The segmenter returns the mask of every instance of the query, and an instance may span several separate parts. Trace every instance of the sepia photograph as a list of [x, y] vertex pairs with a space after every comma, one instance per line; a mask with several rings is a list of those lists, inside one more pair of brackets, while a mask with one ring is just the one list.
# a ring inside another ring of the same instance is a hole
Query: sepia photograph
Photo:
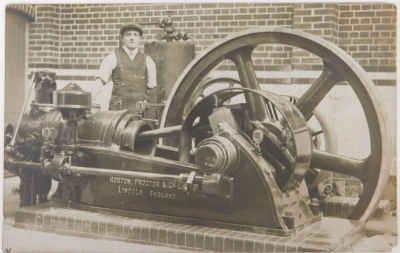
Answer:
[[5, 23], [4, 35], [3, 110], [4, 115], [2, 252], [393, 252], [398, 250], [397, 181], [397, 6], [390, 2], [195, 2], [65, 3], [7, 3], [2, 6]]

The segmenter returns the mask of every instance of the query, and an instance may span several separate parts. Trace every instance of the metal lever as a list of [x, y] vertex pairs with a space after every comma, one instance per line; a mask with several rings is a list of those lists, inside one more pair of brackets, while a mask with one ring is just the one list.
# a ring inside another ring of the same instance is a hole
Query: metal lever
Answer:
[[194, 184], [194, 181], [196, 176], [196, 172], [195, 171], [191, 171], [186, 181], [186, 183], [183, 188], [184, 191], [189, 193], [189, 192], [193, 191], [197, 191], [198, 190], [198, 186]]
[[14, 135], [10, 143], [10, 146], [13, 147], [15, 143], [16, 137], [18, 133], [19, 128], [21, 123], [22, 118], [26, 108], [26, 106], [28, 103], [29, 98], [34, 86], [37, 73], [38, 72], [33, 72], [31, 78], [31, 83], [29, 91], [27, 97], [25, 101], [19, 117], [18, 123], [16, 127]]

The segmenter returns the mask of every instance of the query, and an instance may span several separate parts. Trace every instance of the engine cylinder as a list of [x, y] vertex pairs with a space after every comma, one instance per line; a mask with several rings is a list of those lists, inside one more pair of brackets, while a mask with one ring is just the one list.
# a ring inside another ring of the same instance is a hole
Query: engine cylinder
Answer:
[[113, 145], [118, 147], [122, 150], [128, 151], [132, 151], [143, 154], [154, 154], [156, 143], [154, 139], [152, 139], [137, 141], [136, 138], [137, 133], [149, 130], [153, 130], [151, 126], [145, 122], [139, 119], [137, 115], [125, 110], [121, 111], [101, 111], [92, 113], [85, 121], [78, 125], [78, 143], [88, 145], [105, 146], [105, 147]]
[[156, 145], [155, 139], [136, 140], [137, 133], [145, 131], [152, 130], [151, 126], [143, 121], [134, 121], [130, 122], [126, 128], [125, 132], [122, 137], [120, 147], [122, 150], [131, 151], [142, 154], [154, 154]]

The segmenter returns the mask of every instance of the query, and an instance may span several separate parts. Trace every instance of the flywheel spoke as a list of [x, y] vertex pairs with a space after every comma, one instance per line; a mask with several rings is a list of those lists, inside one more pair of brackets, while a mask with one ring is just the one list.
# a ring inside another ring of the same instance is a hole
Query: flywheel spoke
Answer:
[[313, 149], [311, 163], [311, 167], [333, 172], [352, 176], [356, 177], [362, 181], [364, 181], [364, 175], [367, 171], [369, 163], [369, 158], [363, 159], [364, 160], [355, 159], [334, 154], [316, 149]]
[[244, 47], [232, 53], [229, 57], [235, 64], [237, 68], [239, 75], [240, 80], [243, 87], [253, 89], [260, 89], [251, 59], [251, 54], [254, 48], [252, 47]]
[[[251, 46], [241, 48], [229, 55], [229, 57], [235, 64], [237, 68], [240, 80], [243, 87], [251, 89], [260, 90], [260, 87], [254, 69], [251, 58], [251, 54], [254, 48]], [[249, 116], [251, 120], [265, 121], [269, 118], [268, 115], [263, 98], [248, 92], [244, 94], [247, 102], [249, 105]]]
[[341, 81], [345, 81], [341, 74], [337, 72], [335, 68], [328, 63], [324, 61], [324, 69], [321, 75], [312, 85], [300, 99], [295, 104], [302, 113], [305, 118], [308, 119], [312, 116], [312, 113], [325, 96], [332, 88], [335, 84]]

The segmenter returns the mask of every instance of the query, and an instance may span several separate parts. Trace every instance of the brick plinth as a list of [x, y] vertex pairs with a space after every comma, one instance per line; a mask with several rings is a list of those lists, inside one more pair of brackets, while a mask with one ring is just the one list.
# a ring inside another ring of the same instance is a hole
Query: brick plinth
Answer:
[[335, 218], [324, 218], [320, 221], [314, 223], [294, 235], [286, 237], [215, 228], [148, 220], [131, 218], [58, 207], [43, 204], [18, 209], [16, 215], [16, 227], [62, 234], [102, 239], [119, 240], [131, 242], [192, 249], [228, 252], [284, 252], [313, 251], [317, 252], [348, 251], [353, 244], [365, 235], [365, 224], [361, 222]]

